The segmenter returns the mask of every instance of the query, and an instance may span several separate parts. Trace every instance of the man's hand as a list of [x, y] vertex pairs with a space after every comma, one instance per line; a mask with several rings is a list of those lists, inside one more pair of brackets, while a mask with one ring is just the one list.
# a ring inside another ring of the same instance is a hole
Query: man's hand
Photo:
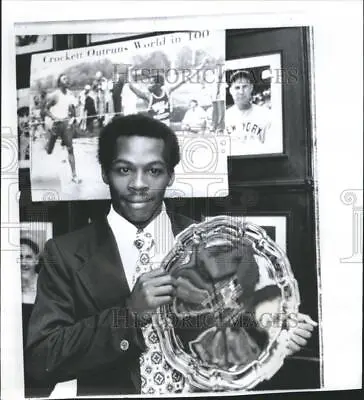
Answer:
[[313, 321], [310, 316], [304, 314], [298, 313], [296, 319], [294, 320], [295, 326], [292, 328], [291, 333], [289, 340], [287, 344], [288, 355], [291, 355], [301, 350], [301, 348], [307, 345], [307, 342], [310, 338], [315, 327], [318, 325], [317, 322]]
[[127, 306], [131, 312], [136, 314], [140, 318], [144, 318], [148, 316], [148, 314], [154, 311], [159, 307], [172, 301], [175, 294], [175, 279], [170, 276], [162, 267], [141, 275], [137, 281], [127, 302]]
[[191, 303], [198, 304], [202, 304], [206, 303], [209, 298], [209, 293], [206, 289], [201, 289], [196, 286], [189, 280], [181, 276], [176, 279], [176, 286], [177, 284], [176, 293], [176, 297], [186, 302]]

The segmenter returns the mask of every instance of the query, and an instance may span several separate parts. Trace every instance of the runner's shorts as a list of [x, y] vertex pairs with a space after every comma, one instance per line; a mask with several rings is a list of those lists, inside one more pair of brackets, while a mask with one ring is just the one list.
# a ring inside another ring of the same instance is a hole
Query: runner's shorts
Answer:
[[68, 121], [55, 121], [53, 125], [49, 139], [46, 148], [48, 154], [52, 154], [56, 141], [58, 137], [61, 137], [62, 141], [62, 145], [65, 145], [68, 149], [72, 149], [73, 148], [72, 143], [73, 136], [73, 132], [72, 128], [68, 125]]

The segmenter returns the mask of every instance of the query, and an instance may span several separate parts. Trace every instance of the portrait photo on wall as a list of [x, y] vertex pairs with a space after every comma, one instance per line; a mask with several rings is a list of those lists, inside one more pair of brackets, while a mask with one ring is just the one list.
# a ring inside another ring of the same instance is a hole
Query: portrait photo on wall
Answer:
[[[33, 310], [37, 292], [37, 283], [40, 270], [40, 258], [43, 252], [46, 242], [53, 237], [53, 222], [32, 221], [30, 222], [22, 222], [20, 226], [20, 257], [21, 279], [22, 303], [22, 323], [23, 349], [25, 349], [29, 326], [29, 321]], [[24, 373], [24, 385], [25, 397], [30, 398], [37, 398], [50, 395], [50, 398], [58, 398], [57, 394], [62, 393], [63, 395], [69, 392], [74, 394], [76, 389], [76, 380], [70, 380], [65, 382], [59, 383], [53, 387], [47, 387], [36, 383], [25, 370]]]
[[15, 39], [16, 47], [16, 53], [17, 55], [37, 52], [51, 50], [53, 47], [53, 35], [17, 35]]
[[231, 156], [248, 156], [274, 154], [283, 154], [283, 123], [281, 65], [281, 57], [280, 53], [271, 54], [226, 61], [226, 106], [225, 127], [231, 141]]
[[33, 55], [31, 60], [30, 89], [31, 98], [46, 96], [44, 123], [46, 135], [32, 142], [31, 184], [33, 201], [42, 201], [44, 191], [52, 190], [58, 193], [57, 200], [88, 200], [109, 198], [107, 186], [102, 180], [100, 167], [97, 160], [97, 144], [100, 130], [116, 116], [141, 113], [158, 120], [171, 127], [176, 133], [182, 150], [181, 161], [176, 167], [174, 184], [167, 190], [167, 197], [194, 197], [215, 196], [228, 187], [227, 172], [227, 156], [229, 152], [229, 143], [217, 134], [223, 132], [225, 95], [222, 86], [222, 74], [225, 58], [225, 31], [203, 31], [175, 33], [96, 46]]
[[30, 97], [30, 88], [17, 89], [17, 111], [18, 133], [18, 156], [19, 168], [30, 168], [31, 162], [31, 142], [46, 138], [46, 132], [44, 124], [45, 110], [45, 101], [46, 99], [44, 91], [37, 95]]
[[20, 259], [21, 277], [22, 299], [23, 323], [24, 338], [25, 338], [30, 314], [32, 310], [36, 295], [38, 272], [39, 274], [39, 258], [44, 248], [45, 242], [53, 236], [52, 222], [37, 221], [39, 222], [31, 221], [33, 222], [22, 222], [20, 228]]
[[30, 168], [30, 151], [31, 129], [32, 131], [30, 120], [31, 119], [30, 115], [29, 92], [29, 88], [17, 90], [17, 123], [18, 145], [18, 162], [19, 168]]

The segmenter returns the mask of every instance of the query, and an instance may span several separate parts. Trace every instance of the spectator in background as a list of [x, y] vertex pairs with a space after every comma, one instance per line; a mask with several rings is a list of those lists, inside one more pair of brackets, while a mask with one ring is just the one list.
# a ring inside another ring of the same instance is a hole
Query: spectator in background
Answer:
[[44, 128], [44, 121], [46, 114], [47, 93], [45, 90], [41, 90], [40, 97], [40, 114], [43, 130]]
[[18, 122], [18, 130], [19, 152], [19, 161], [29, 160], [30, 148], [30, 134], [29, 129], [30, 131], [29, 122], [29, 107], [24, 106], [17, 110]]
[[91, 92], [91, 86], [86, 84], [85, 89], [85, 101], [84, 108], [86, 116], [86, 128], [88, 132], [93, 133], [94, 127], [94, 121], [97, 120], [97, 115], [94, 98], [91, 95], [90, 90]]
[[207, 115], [204, 109], [198, 104], [197, 100], [192, 99], [189, 104], [189, 108], [186, 113], [183, 119], [182, 124], [182, 129], [189, 131], [193, 133], [198, 133], [205, 130], [207, 122]]
[[112, 98], [114, 110], [115, 115], [116, 114], [121, 114], [122, 110], [122, 96], [121, 96], [124, 85], [124, 81], [121, 74], [117, 73], [115, 79], [116, 77], [114, 84], [113, 82], [112, 94]]
[[105, 115], [113, 111], [111, 105], [111, 95], [112, 85], [103, 75], [101, 71], [98, 71], [95, 76], [95, 79], [92, 86], [95, 93], [95, 101], [96, 113], [98, 116], [100, 126], [103, 126], [105, 122]]
[[30, 124], [31, 128], [31, 132], [32, 140], [34, 141], [38, 138], [37, 133], [41, 134], [39, 129], [42, 125], [41, 114], [41, 105], [40, 96], [37, 95], [33, 97], [33, 106], [31, 112]]

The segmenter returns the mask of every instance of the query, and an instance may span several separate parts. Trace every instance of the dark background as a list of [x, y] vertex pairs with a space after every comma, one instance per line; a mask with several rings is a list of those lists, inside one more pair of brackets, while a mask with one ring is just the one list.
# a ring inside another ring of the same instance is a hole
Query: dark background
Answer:
[[[284, 155], [274, 155], [234, 157], [229, 158], [229, 196], [225, 198], [169, 199], [166, 205], [179, 212], [199, 220], [206, 215], [217, 215], [228, 212], [234, 215], [242, 215], [269, 216], [282, 215], [287, 217], [287, 253], [295, 276], [298, 282], [301, 296], [301, 312], [309, 314], [314, 320], [319, 321], [318, 306], [318, 291], [316, 253], [316, 231], [312, 160], [311, 124], [308, 71], [309, 66], [308, 39], [308, 30], [304, 28], [279, 28], [271, 29], [226, 30], [226, 60], [280, 52], [282, 56], [282, 67], [289, 77], [295, 75], [297, 79], [288, 79], [282, 84], [284, 144]], [[20, 169], [19, 173], [20, 203], [20, 221], [38, 221], [53, 222], [53, 235], [57, 236], [72, 231], [85, 225], [108, 210], [108, 201], [31, 202], [29, 169]], [[260, 385], [257, 389], [295, 389], [320, 387], [319, 336], [317, 329], [308, 346], [294, 356], [287, 359], [283, 367], [271, 380]], [[16, 55], [17, 89], [29, 87], [31, 54]], [[54, 51], [87, 46], [87, 35], [54, 35]], [[151, 36], [167, 32], [156, 32], [146, 35], [133, 36], [132, 38]], [[101, 44], [130, 40], [130, 38], [97, 43]]]

